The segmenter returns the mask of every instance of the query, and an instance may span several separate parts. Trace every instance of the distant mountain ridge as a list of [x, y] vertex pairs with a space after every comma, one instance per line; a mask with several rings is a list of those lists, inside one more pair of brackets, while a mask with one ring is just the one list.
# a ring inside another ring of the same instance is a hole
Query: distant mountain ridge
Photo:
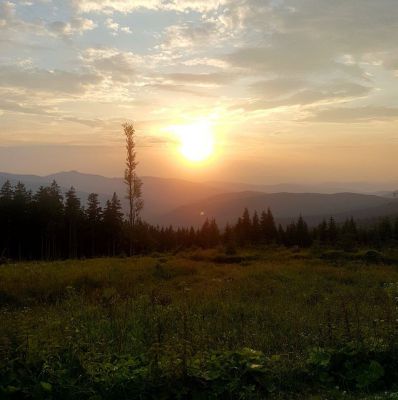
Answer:
[[[220, 225], [235, 221], [245, 207], [252, 211], [261, 211], [270, 207], [278, 220], [283, 223], [302, 214], [310, 223], [315, 223], [325, 217], [333, 215], [339, 220], [352, 215], [361, 218], [398, 213], [398, 199], [393, 199], [393, 186], [387, 187], [368, 184], [352, 184], [358, 189], [375, 189], [385, 187], [384, 191], [380, 190], [382, 196], [358, 193], [353, 193], [347, 189], [347, 184], [337, 184], [301, 185], [295, 184], [259, 185], [210, 181], [204, 183], [192, 182], [180, 179], [143, 176], [145, 206], [142, 214], [144, 219], [154, 224], [182, 226], [200, 225], [206, 217], [215, 217]], [[90, 192], [98, 193], [103, 204], [115, 191], [126, 206], [125, 189], [122, 178], [112, 178], [99, 175], [81, 173], [77, 171], [66, 171], [43, 176], [0, 173], [0, 186], [8, 179], [14, 184], [21, 181], [34, 192], [41, 186], [50, 184], [55, 179], [64, 192], [74, 186], [84, 205]], [[340, 187], [343, 193], [332, 192]], [[318, 188], [319, 192], [309, 192]]]
[[239, 192], [218, 195], [192, 204], [181, 206], [163, 217], [161, 223], [165, 225], [172, 224], [179, 226], [187, 226], [191, 225], [198, 226], [203, 223], [206, 218], [216, 218], [217, 222], [222, 226], [229, 222], [235, 222], [237, 217], [241, 215], [244, 208], [248, 208], [250, 212], [256, 211], [260, 212], [270, 208], [278, 221], [282, 223], [289, 222], [300, 215], [313, 224], [332, 216], [341, 221], [350, 216], [364, 218], [394, 214], [398, 214], [398, 199], [394, 199], [377, 196], [352, 193], [323, 194], [315, 193], [272, 193], [250, 192]]
[[[192, 182], [180, 179], [149, 177], [142, 177], [144, 185], [144, 196], [145, 206], [142, 214], [145, 219], [153, 223], [157, 223], [159, 216], [172, 210], [183, 204], [188, 204], [221, 193], [221, 190], [204, 184]], [[72, 186], [75, 188], [83, 204], [86, 202], [88, 194], [92, 192], [98, 193], [102, 204], [116, 192], [124, 205], [127, 209], [127, 202], [125, 199], [125, 193], [126, 189], [122, 178], [112, 178], [91, 174], [85, 174], [75, 171], [69, 171], [56, 173], [45, 176], [12, 174], [0, 172], [0, 186], [8, 179], [14, 184], [21, 180], [30, 190], [35, 191], [41, 186], [48, 185], [54, 180], [58, 183], [64, 192]]]
[[253, 184], [229, 182], [209, 181], [206, 184], [223, 189], [227, 192], [248, 191], [253, 191], [269, 193], [279, 193], [283, 192], [296, 193], [309, 193], [332, 194], [345, 192], [365, 194], [375, 194], [387, 197], [393, 197], [393, 193], [398, 189], [398, 182], [378, 183], [356, 182], [346, 182], [342, 183], [336, 182], [329, 182], [313, 184], [305, 184], [287, 183], [260, 185], [261, 184]]

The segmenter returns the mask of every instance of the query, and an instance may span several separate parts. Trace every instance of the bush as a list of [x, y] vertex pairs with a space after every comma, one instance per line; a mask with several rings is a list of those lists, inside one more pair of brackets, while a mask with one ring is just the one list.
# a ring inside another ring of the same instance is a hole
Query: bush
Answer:
[[379, 263], [383, 263], [385, 259], [384, 260], [384, 256], [381, 252], [374, 250], [368, 250], [363, 256], [363, 260], [367, 263], [374, 263], [378, 264]]
[[341, 388], [352, 390], [373, 390], [390, 389], [397, 385], [398, 379], [398, 360], [392, 351], [381, 345], [375, 346], [369, 346], [348, 344], [340, 348], [326, 349], [319, 348], [311, 350], [308, 360], [308, 367], [311, 375], [315, 382], [319, 383], [325, 386], [335, 387], [336, 385]]

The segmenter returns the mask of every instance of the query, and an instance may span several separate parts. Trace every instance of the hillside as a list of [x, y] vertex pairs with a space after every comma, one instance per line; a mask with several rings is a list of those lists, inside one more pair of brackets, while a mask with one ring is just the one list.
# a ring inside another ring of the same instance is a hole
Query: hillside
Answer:
[[351, 193], [324, 194], [312, 193], [271, 193], [249, 192], [238, 192], [219, 195], [191, 204], [180, 207], [162, 217], [161, 224], [173, 224], [177, 226], [201, 225], [206, 218], [215, 218], [221, 226], [229, 222], [236, 221], [237, 217], [242, 214], [242, 210], [246, 207], [252, 212], [265, 210], [269, 207], [278, 221], [284, 223], [301, 215], [311, 223], [317, 223], [324, 218], [335, 216], [339, 221], [351, 216], [365, 218], [398, 213], [398, 200], [386, 198], [374, 195], [367, 195]]
[[[221, 189], [218, 189], [209, 185], [178, 179], [169, 179], [154, 177], [142, 177], [144, 188], [144, 196], [145, 206], [143, 212], [143, 217], [149, 221], [154, 223], [158, 222], [158, 216], [168, 212], [182, 205], [205, 199], [211, 196], [222, 193]], [[115, 191], [126, 207], [128, 206], [124, 198], [125, 188], [124, 184], [121, 178], [112, 178], [91, 174], [86, 174], [75, 171], [67, 171], [44, 176], [30, 175], [23, 175], [4, 173], [0, 173], [0, 186], [8, 179], [14, 184], [20, 181], [24, 183], [30, 189], [35, 192], [40, 186], [50, 184], [54, 179], [59, 184], [64, 192], [72, 186], [74, 186], [83, 203], [85, 202], [89, 193], [94, 192], [99, 194], [100, 199], [103, 203], [112, 196]]]
[[[215, 217], [221, 226], [230, 221], [235, 221], [245, 207], [252, 211], [265, 209], [270, 207], [279, 222], [285, 223], [301, 214], [312, 224], [319, 222], [323, 217], [335, 216], [339, 221], [350, 215], [363, 219], [398, 213], [398, 199], [389, 198], [390, 192], [383, 192], [384, 196], [369, 195], [356, 193], [296, 193], [301, 190], [310, 189], [310, 186], [289, 184], [273, 185], [254, 185], [239, 183], [217, 182], [198, 183], [179, 179], [168, 179], [148, 176], [143, 178], [145, 207], [142, 214], [144, 219], [154, 224], [182, 226], [199, 225], [208, 217]], [[48, 185], [55, 179], [64, 192], [73, 185], [84, 204], [90, 192], [97, 192], [103, 205], [115, 191], [126, 208], [124, 196], [125, 187], [121, 178], [113, 178], [73, 171], [67, 171], [43, 176], [0, 173], [0, 186], [8, 179], [14, 184], [19, 181], [24, 182], [29, 189], [35, 191], [42, 185]], [[311, 186], [322, 191], [332, 190], [334, 187], [325, 185]], [[289, 188], [292, 192], [272, 192]], [[368, 189], [373, 188], [368, 184]], [[334, 189], [338, 189], [337, 183]]]

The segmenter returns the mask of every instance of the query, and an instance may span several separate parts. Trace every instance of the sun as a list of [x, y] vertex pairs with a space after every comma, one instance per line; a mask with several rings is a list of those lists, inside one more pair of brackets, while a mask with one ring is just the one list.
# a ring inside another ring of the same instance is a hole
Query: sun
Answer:
[[210, 123], [204, 119], [191, 124], [174, 126], [173, 129], [174, 133], [178, 136], [180, 143], [180, 147], [179, 149], [182, 155], [190, 162], [198, 163], [206, 160], [214, 153], [214, 137]]

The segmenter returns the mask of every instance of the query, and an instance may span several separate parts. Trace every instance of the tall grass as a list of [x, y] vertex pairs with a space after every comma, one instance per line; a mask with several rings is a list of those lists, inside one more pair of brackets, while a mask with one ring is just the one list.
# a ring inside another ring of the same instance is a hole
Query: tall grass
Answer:
[[[247, 348], [262, 352], [265, 357], [277, 354], [291, 371], [304, 365], [311, 348], [340, 348], [348, 343], [360, 345], [378, 342], [396, 348], [398, 324], [398, 270], [395, 265], [374, 265], [357, 261], [348, 261], [337, 265], [317, 258], [306, 252], [292, 253], [287, 250], [263, 250], [243, 253], [229, 261], [216, 251], [117, 259], [100, 259], [44, 263], [33, 263], [6, 265], [0, 268], [0, 354], [4, 367], [9, 367], [16, 359], [26, 365], [38, 362], [44, 375], [43, 368], [54, 370], [62, 365], [68, 375], [75, 368], [82, 368], [95, 377], [99, 366], [114, 365], [116, 359], [126, 357], [174, 374], [178, 369], [181, 376], [185, 375], [193, 359], [203, 360], [216, 352], [232, 352]], [[76, 379], [76, 385], [85, 386]], [[40, 390], [46, 392], [45, 384]]]

